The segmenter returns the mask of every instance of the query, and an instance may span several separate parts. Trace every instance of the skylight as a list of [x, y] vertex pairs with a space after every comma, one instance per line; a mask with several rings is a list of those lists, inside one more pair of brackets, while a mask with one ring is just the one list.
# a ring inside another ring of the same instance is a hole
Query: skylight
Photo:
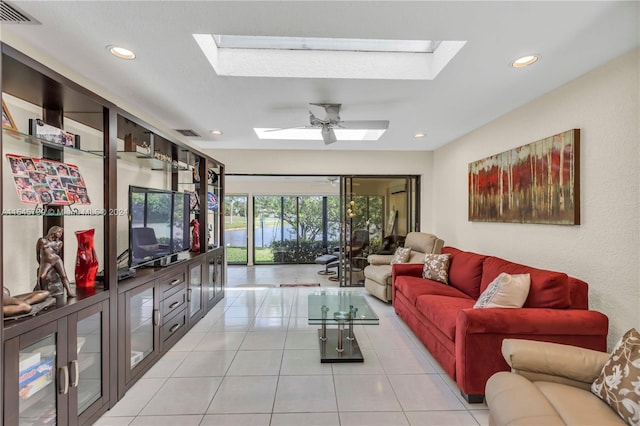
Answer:
[[[323, 140], [320, 128], [291, 128], [287, 129], [261, 128], [253, 128], [259, 139], [278, 140]], [[386, 129], [349, 129], [333, 128], [338, 141], [376, 141], [383, 135]]]
[[193, 34], [194, 39], [217, 74], [223, 76], [301, 78], [383, 79], [406, 80], [433, 80], [465, 45], [466, 41], [386, 40], [293, 37], [235, 36], [204, 34]]
[[230, 35], [212, 35], [218, 48], [255, 49], [298, 50], [309, 50], [365, 52], [394, 52], [417, 53], [433, 53], [440, 43], [439, 41], [421, 40], [399, 40], [365, 39], [322, 38], [310, 37], [253, 36]]

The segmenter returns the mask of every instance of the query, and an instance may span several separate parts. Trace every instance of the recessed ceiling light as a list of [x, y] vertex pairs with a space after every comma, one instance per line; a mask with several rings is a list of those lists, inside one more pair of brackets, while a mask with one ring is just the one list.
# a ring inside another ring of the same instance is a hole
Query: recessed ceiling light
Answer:
[[538, 61], [539, 57], [538, 55], [528, 55], [521, 57], [513, 61], [511, 65], [515, 68], [519, 68], [528, 66]]
[[107, 46], [108, 51], [115, 56], [122, 59], [129, 60], [135, 59], [136, 56], [132, 51], [122, 47], [111, 45]]
[[423, 133], [416, 133], [414, 136], [414, 138], [423, 138], [427, 135]]
[[210, 133], [215, 136], [220, 136], [224, 133], [222, 131], [218, 130], [211, 130]]

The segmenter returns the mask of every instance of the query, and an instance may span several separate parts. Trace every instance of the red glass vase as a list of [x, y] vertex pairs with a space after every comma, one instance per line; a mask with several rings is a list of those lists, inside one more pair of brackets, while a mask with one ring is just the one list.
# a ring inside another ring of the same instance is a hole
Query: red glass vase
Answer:
[[95, 229], [89, 229], [75, 232], [78, 244], [77, 255], [75, 270], [75, 280], [77, 288], [93, 288], [95, 285], [95, 280], [98, 270], [98, 262], [96, 253], [94, 247], [94, 237]]

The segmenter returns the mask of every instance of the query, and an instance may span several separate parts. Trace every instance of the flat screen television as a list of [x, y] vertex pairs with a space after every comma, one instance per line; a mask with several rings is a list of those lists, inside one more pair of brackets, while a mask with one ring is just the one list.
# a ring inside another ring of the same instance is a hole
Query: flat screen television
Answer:
[[175, 191], [129, 186], [129, 267], [135, 267], [153, 263], [189, 249], [190, 244], [189, 221], [190, 196], [186, 193]]

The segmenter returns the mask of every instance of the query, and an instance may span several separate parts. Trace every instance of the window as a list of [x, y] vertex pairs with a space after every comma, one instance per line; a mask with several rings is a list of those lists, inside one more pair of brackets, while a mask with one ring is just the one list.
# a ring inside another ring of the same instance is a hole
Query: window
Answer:
[[254, 196], [254, 258], [256, 264], [281, 263], [313, 263], [316, 257], [339, 246], [339, 197], [335, 196]]
[[225, 237], [224, 239], [226, 247], [227, 263], [232, 264], [247, 264], [248, 260], [248, 218], [247, 214], [248, 206], [248, 195], [227, 195], [224, 200], [225, 204], [225, 212], [224, 223]]

